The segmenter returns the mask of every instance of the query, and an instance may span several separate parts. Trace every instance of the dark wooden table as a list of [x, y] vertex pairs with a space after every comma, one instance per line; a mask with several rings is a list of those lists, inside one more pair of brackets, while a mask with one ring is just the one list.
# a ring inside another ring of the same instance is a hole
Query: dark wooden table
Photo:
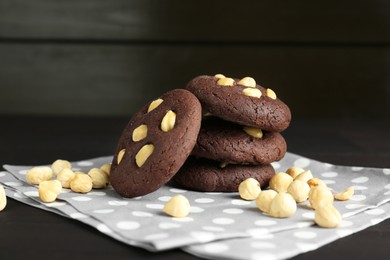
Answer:
[[[5, 210], [0, 213], [0, 259], [146, 259], [199, 259], [179, 250], [153, 253], [118, 242], [75, 220], [68, 219], [55, 214], [34, 208], [8, 198], [8, 204]], [[32, 165], [50, 163], [56, 159], [79, 160], [112, 154], [119, 136], [129, 118], [66, 118], [44, 117], [21, 117], [1, 116], [0, 121], [0, 163]], [[316, 120], [294, 120], [289, 129], [284, 132], [290, 151], [315, 159], [335, 164], [376, 167], [390, 167], [390, 119], [353, 120], [349, 119], [331, 120], [318, 119]], [[293, 259], [301, 259], [388, 259], [388, 251], [390, 244], [390, 219], [363, 231], [338, 240], [317, 250], [300, 255]]]

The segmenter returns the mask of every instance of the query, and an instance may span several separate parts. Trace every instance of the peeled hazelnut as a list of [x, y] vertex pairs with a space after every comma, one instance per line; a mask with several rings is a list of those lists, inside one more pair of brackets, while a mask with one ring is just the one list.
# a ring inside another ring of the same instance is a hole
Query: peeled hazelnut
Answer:
[[301, 168], [296, 166], [291, 166], [293, 167], [288, 168], [286, 172], [288, 174], [294, 179], [295, 178], [301, 173], [305, 170]]
[[256, 199], [256, 204], [258, 208], [262, 211], [266, 213], [269, 213], [269, 210], [271, 202], [273, 199], [278, 193], [275, 191], [271, 189], [267, 190], [262, 190]]
[[247, 88], [243, 89], [242, 93], [246, 96], [254, 97], [256, 98], [260, 98], [262, 94], [260, 90], [256, 88]]
[[334, 197], [336, 200], [343, 201], [348, 200], [353, 196], [354, 192], [354, 187], [349, 187], [349, 188], [345, 190], [334, 195]]
[[287, 173], [281, 172], [276, 174], [271, 178], [271, 179], [269, 184], [270, 188], [278, 192], [287, 192], [287, 190], [289, 186], [293, 181], [293, 178], [289, 175]]
[[256, 138], [261, 139], [263, 137], [263, 133], [261, 129], [259, 128], [249, 127], [247, 126], [242, 129], [249, 135]]
[[141, 124], [141, 125], [134, 129], [134, 130], [132, 134], [132, 139], [134, 142], [138, 142], [138, 141], [142, 140], [147, 137], [147, 133], [148, 129], [147, 125], [143, 124]]
[[52, 178], [53, 172], [51, 168], [49, 167], [35, 167], [27, 171], [26, 178], [26, 182], [30, 184], [38, 184], [43, 181], [49, 180]]
[[190, 211], [190, 204], [188, 200], [185, 196], [181, 195], [177, 195], [173, 197], [164, 205], [163, 210], [166, 214], [173, 217], [177, 217], [179, 218], [184, 217], [188, 215]]
[[313, 178], [307, 181], [307, 182], [310, 187], [311, 188], [315, 186], [317, 186], [321, 185], [326, 187], [327, 186], [321, 179], [317, 178]]
[[173, 129], [175, 125], [176, 119], [176, 113], [171, 110], [169, 110], [165, 115], [162, 120], [161, 123], [161, 129], [163, 132], [167, 132]]
[[310, 189], [309, 196], [309, 201], [312, 208], [317, 209], [320, 204], [324, 204], [322, 205], [328, 204], [332, 204], [334, 200], [332, 192], [326, 187], [321, 185], [317, 186], [315, 186]]
[[153, 153], [154, 147], [155, 146], [151, 144], [147, 144], [142, 147], [135, 156], [135, 160], [138, 167], [141, 167], [152, 153]]
[[256, 81], [251, 77], [245, 77], [239, 81], [238, 84], [241, 85], [248, 87], [255, 88], [256, 86]]
[[279, 192], [274, 198], [271, 202], [270, 206], [269, 213], [272, 217], [281, 218], [286, 218], [291, 216], [296, 213], [297, 207], [296, 203], [294, 199], [290, 194], [283, 192]]
[[61, 182], [57, 180], [51, 180], [47, 181], [44, 181], [39, 184], [39, 186], [38, 190], [40, 199], [44, 202], [51, 202], [55, 201], [58, 195], [60, 194], [62, 189]]
[[70, 183], [70, 187], [72, 191], [80, 193], [87, 193], [92, 190], [93, 185], [92, 180], [89, 175], [82, 173], [76, 173], [75, 177], [73, 179]]
[[92, 168], [88, 173], [89, 176], [92, 180], [93, 188], [97, 189], [106, 188], [108, 184], [108, 175], [102, 170], [98, 168]]
[[315, 223], [320, 226], [326, 228], [334, 228], [340, 225], [342, 220], [342, 218], [340, 214], [336, 208], [331, 204], [321, 204], [315, 211]]
[[163, 101], [163, 99], [158, 99], [153, 101], [152, 101], [149, 106], [147, 111], [148, 113], [150, 112], [159, 106]]
[[122, 160], [125, 153], [126, 149], [123, 149], [119, 151], [117, 158], [117, 164], [120, 164], [121, 160]]
[[266, 91], [266, 95], [272, 99], [274, 99], [274, 101], [277, 97], [275, 92], [271, 89], [267, 88]]
[[58, 159], [51, 165], [51, 169], [52, 169], [54, 174], [57, 175], [61, 170], [65, 168], [72, 169], [71, 163], [69, 161], [65, 160]]
[[224, 77], [226, 78], [221, 78], [217, 81], [217, 85], [222, 86], [233, 86], [235, 83], [234, 79], [230, 78], [228, 78]]
[[71, 169], [65, 168], [64, 167], [57, 175], [57, 180], [59, 180], [63, 188], [70, 188], [70, 183], [75, 176], [76, 174]]
[[304, 171], [294, 178], [294, 180], [300, 180], [306, 182], [313, 178], [313, 176], [310, 170], [305, 170], [307, 171]]
[[239, 193], [241, 198], [247, 200], [254, 200], [257, 198], [261, 191], [260, 184], [256, 179], [252, 178], [247, 178], [247, 179], [241, 182], [238, 188]]
[[223, 78], [227, 78], [222, 74], [215, 74], [214, 77], [216, 78], [220, 78], [218, 79]]
[[111, 169], [111, 164], [109, 163], [105, 164], [104, 164], [99, 168], [102, 169], [109, 177]]
[[7, 198], [5, 192], [5, 191], [2, 185], [0, 183], [0, 211], [1, 211], [6, 207], [7, 203]]
[[310, 191], [310, 188], [308, 184], [307, 183], [300, 180], [294, 180], [289, 186], [287, 190], [288, 193], [293, 197], [296, 202], [302, 202], [308, 199], [308, 195]]

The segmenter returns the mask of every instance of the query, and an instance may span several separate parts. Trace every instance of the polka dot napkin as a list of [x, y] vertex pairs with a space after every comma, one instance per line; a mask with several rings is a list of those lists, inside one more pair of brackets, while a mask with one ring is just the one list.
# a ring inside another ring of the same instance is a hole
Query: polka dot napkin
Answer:
[[[128, 199], [120, 197], [113, 189], [95, 190], [86, 194], [80, 194], [64, 189], [55, 203], [43, 203], [39, 200], [37, 187], [25, 184], [25, 175], [30, 166], [3, 166], [7, 171], [0, 172], [0, 181], [5, 187], [8, 196], [33, 206], [75, 219], [96, 228], [101, 232], [125, 243], [154, 251], [181, 248], [190, 253], [208, 258], [247, 259], [257, 258], [262, 255], [267, 259], [280, 259], [287, 258], [306, 251], [315, 249], [338, 238], [348, 235], [375, 224], [389, 217], [390, 202], [390, 169], [384, 169], [338, 166], [320, 162], [289, 153], [282, 160], [272, 164], [277, 171], [283, 171], [294, 165], [311, 170], [314, 176], [323, 179], [335, 193], [354, 185], [355, 194], [349, 201], [341, 202], [336, 201], [335, 206], [344, 217], [342, 227], [335, 229], [322, 229], [313, 225], [314, 213], [305, 203], [299, 204], [295, 215], [287, 219], [276, 219], [262, 214], [257, 208], [254, 201], [243, 201], [237, 193], [210, 193], [187, 191], [169, 183], [155, 192], [142, 197]], [[162, 213], [162, 206], [175, 194], [184, 194], [191, 202], [191, 213], [186, 218], [173, 218]], [[111, 156], [71, 163], [75, 169], [85, 171], [111, 161]], [[275, 245], [286, 244], [283, 248]]]

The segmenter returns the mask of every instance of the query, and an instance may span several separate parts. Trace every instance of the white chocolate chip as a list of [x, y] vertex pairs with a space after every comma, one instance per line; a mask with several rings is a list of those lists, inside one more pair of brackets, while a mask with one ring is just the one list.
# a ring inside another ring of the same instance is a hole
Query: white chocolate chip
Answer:
[[157, 99], [151, 102], [149, 106], [147, 111], [148, 113], [150, 112], [159, 106], [163, 101], [163, 99], [159, 99], [161, 98]]
[[279, 192], [273, 199], [271, 202], [270, 206], [269, 213], [272, 217], [281, 218], [286, 218], [291, 216], [294, 215], [297, 209], [297, 206], [295, 201], [291, 195], [287, 193], [283, 192]]
[[180, 195], [176, 195], [169, 200], [164, 206], [163, 209], [164, 213], [165, 213], [170, 216], [180, 218], [184, 217], [188, 215], [190, 211], [190, 204], [188, 200], [185, 196], [178, 194]]
[[57, 175], [61, 170], [65, 168], [72, 169], [71, 163], [69, 161], [65, 160], [58, 159], [51, 165], [51, 169], [52, 169], [54, 174]]
[[271, 89], [267, 88], [266, 91], [266, 95], [272, 99], [274, 99], [274, 101], [277, 97], [275, 92]]
[[0, 211], [1, 211], [6, 207], [7, 203], [7, 198], [5, 192], [5, 191], [2, 185], [0, 183]]
[[288, 174], [283, 172], [279, 172], [273, 176], [272, 177], [269, 184], [270, 188], [278, 192], [287, 192], [287, 190], [289, 186], [293, 181], [293, 178], [289, 175]]
[[142, 167], [145, 162], [152, 153], [153, 153], [154, 149], [154, 145], [152, 144], [146, 144], [148, 145], [144, 145], [138, 152], [135, 157], [135, 160], [138, 167]]
[[239, 194], [242, 199], [247, 200], [254, 200], [257, 198], [261, 191], [260, 183], [255, 179], [253, 178], [247, 178], [247, 179], [241, 182], [238, 188]]
[[55, 201], [57, 197], [61, 192], [62, 188], [61, 182], [57, 180], [47, 180], [49, 181], [44, 181], [39, 184], [38, 193], [39, 191], [39, 196], [42, 201], [47, 203]]
[[341, 224], [342, 218], [340, 214], [336, 208], [331, 204], [323, 204], [318, 207], [315, 211], [315, 223], [321, 227], [328, 228], [333, 228], [337, 227]]
[[106, 188], [108, 184], [108, 176], [102, 169], [96, 168], [92, 168], [88, 173], [89, 176], [92, 180], [93, 188], [95, 189], [99, 189]]
[[122, 160], [125, 153], [126, 149], [123, 149], [119, 151], [117, 158], [117, 164], [119, 165], [121, 161]]
[[215, 74], [214, 77], [216, 78], [220, 78], [218, 79], [223, 78], [227, 78], [222, 74]]
[[265, 213], [269, 213], [269, 210], [271, 202], [273, 199], [278, 193], [275, 191], [271, 189], [267, 190], [262, 190], [256, 199], [256, 204], [259, 209], [263, 212]]
[[76, 173], [75, 177], [72, 180], [70, 184], [70, 187], [72, 191], [80, 193], [87, 193], [92, 190], [93, 185], [92, 180], [89, 175], [82, 173]]
[[300, 180], [294, 180], [289, 186], [287, 190], [288, 193], [293, 197], [296, 202], [302, 202], [308, 199], [309, 191], [310, 193], [310, 188], [308, 184], [307, 183]]
[[263, 137], [263, 133], [261, 129], [259, 128], [257, 128], [245, 126], [243, 129], [247, 134], [255, 138], [261, 139]]
[[138, 141], [142, 140], [147, 137], [148, 128], [146, 124], [141, 124], [141, 125], [134, 129], [133, 133], [132, 134], [132, 139], [134, 142], [138, 142]]
[[228, 78], [224, 77], [226, 78], [221, 78], [217, 81], [217, 85], [222, 86], [234, 86], [235, 82], [234, 79], [230, 78]]
[[320, 185], [319, 186], [315, 186], [311, 188], [309, 194], [309, 198], [310, 206], [315, 209], [317, 209], [318, 208], [320, 204], [333, 204], [334, 198], [332, 193], [327, 187]]
[[49, 167], [35, 167], [27, 171], [26, 178], [26, 182], [30, 184], [38, 184], [43, 181], [49, 180], [52, 178], [53, 174], [53, 172], [51, 168]]
[[308, 182], [311, 178], [312, 180], [313, 176], [310, 170], [305, 170], [307, 171], [304, 171], [294, 178], [294, 180], [300, 180], [306, 182]]
[[238, 84], [241, 85], [248, 87], [255, 88], [256, 86], [256, 81], [251, 77], [245, 77], [239, 81]]
[[260, 90], [256, 88], [246, 88], [241, 92], [246, 96], [254, 97], [256, 98], [260, 98], [262, 94]]
[[111, 169], [111, 164], [109, 163], [105, 164], [104, 164], [99, 168], [102, 169], [109, 177]]
[[174, 128], [176, 120], [176, 113], [171, 110], [169, 110], [165, 115], [162, 120], [161, 123], [161, 130], [165, 132], [168, 132]]
[[296, 166], [293, 166], [289, 168], [286, 171], [287, 175], [288, 174], [294, 179], [301, 173], [305, 170], [301, 168]]
[[334, 197], [336, 200], [343, 201], [348, 200], [353, 196], [354, 192], [354, 187], [349, 187], [349, 188], [345, 190], [334, 195]]
[[63, 188], [70, 188], [70, 183], [75, 176], [77, 174], [70, 169], [64, 168], [66, 169], [61, 170], [57, 175], [57, 180], [59, 180]]

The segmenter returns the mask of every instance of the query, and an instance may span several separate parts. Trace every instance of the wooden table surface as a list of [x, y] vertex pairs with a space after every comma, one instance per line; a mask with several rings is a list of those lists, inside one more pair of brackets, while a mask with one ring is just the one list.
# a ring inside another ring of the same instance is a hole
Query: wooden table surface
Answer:
[[[75, 220], [69, 219], [8, 199], [8, 204], [5, 210], [0, 213], [0, 259], [87, 259], [146, 259], [199, 259], [177, 249], [158, 253], [151, 253], [143, 249], [131, 247], [102, 234], [96, 230]], [[129, 118], [91, 118], [25, 117], [0, 116], [0, 163], [27, 165], [47, 164], [59, 158], [70, 160], [79, 160], [112, 154], [119, 136]], [[349, 119], [329, 120], [311, 119], [309, 120], [295, 120], [283, 134], [288, 144], [288, 151], [319, 160], [336, 164], [373, 167], [390, 167], [390, 119], [384, 119]], [[336, 241], [318, 249], [295, 257], [296, 260], [311, 259], [388, 259], [388, 248], [390, 244], [390, 219], [362, 231]]]

